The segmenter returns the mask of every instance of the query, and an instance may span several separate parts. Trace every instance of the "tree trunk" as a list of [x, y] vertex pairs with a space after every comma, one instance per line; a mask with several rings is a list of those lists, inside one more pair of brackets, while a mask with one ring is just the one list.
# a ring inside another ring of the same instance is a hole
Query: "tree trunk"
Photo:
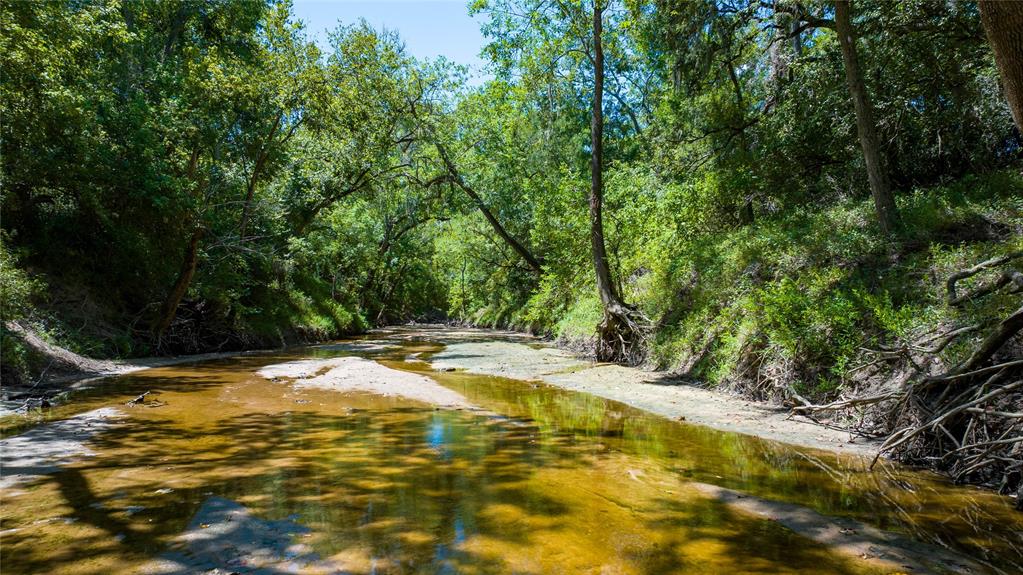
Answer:
[[982, 23], [992, 48], [999, 71], [1004, 92], [1017, 129], [1023, 135], [1023, 2], [1011, 0], [979, 0], [979, 5]]
[[890, 235], [896, 230], [898, 223], [898, 215], [891, 189], [891, 185], [881, 150], [874, 120], [873, 110], [860, 69], [856, 47], [856, 37], [852, 26], [850, 12], [850, 0], [835, 0], [835, 27], [840, 42], [848, 87], [854, 106], [858, 136], [864, 156], [872, 196], [882, 232], [886, 235]]
[[772, 18], [774, 29], [769, 47], [769, 83], [776, 91], [787, 77], [789, 60], [787, 55], [785, 38], [791, 31], [790, 21], [794, 20], [790, 14], [776, 10], [778, 0], [774, 0], [775, 8]]
[[178, 7], [169, 24], [169, 32], [164, 44], [163, 55], [161, 61], [164, 61], [171, 56], [175, 47], [184, 31], [186, 22], [188, 19], [188, 5], [182, 2]]
[[253, 199], [258, 174], [261, 170], [264, 156], [262, 152], [257, 159], [247, 184], [246, 193], [239, 225], [239, 237], [243, 240], [246, 229]]
[[[802, 50], [803, 50], [801, 34], [799, 30], [800, 23], [797, 18], [792, 18], [789, 25], [790, 27], [789, 33], [791, 37], [790, 39], [791, 43], [792, 55], [794, 59], [798, 59], [802, 57]], [[791, 80], [792, 73], [791, 67], [788, 71]]]
[[591, 185], [589, 201], [589, 211], [592, 255], [598, 292], [603, 306], [603, 319], [598, 328], [596, 355], [598, 361], [635, 362], [638, 343], [639, 328], [632, 317], [632, 311], [623, 301], [612, 280], [605, 244], [602, 217], [603, 184], [602, 175], [603, 140], [603, 116], [602, 111], [604, 72], [604, 57], [601, 39], [602, 31], [602, 0], [593, 0], [593, 43], [594, 87], [591, 128]]
[[160, 316], [153, 330], [159, 346], [161, 339], [175, 317], [178, 306], [187, 292], [196, 271], [198, 260], [198, 249], [205, 230], [198, 226], [192, 233], [188, 246], [185, 251], [180, 271], [176, 280], [169, 294], [161, 307]]
[[[728, 68], [730, 80], [733, 87], [736, 104], [739, 115], [739, 123], [742, 127], [739, 136], [739, 148], [744, 158], [747, 158], [749, 154], [749, 145], [746, 130], [747, 124], [745, 102], [741, 85], [735, 68], [734, 61], [728, 61]], [[739, 220], [740, 226], [748, 226], [754, 224], [754, 214], [753, 197], [752, 193], [747, 192], [739, 209]]]
[[451, 177], [450, 180], [467, 194], [491, 226], [504, 242], [512, 248], [538, 275], [542, 273], [542, 263], [539, 259], [532, 255], [530, 251], [513, 237], [501, 224], [489, 209], [475, 190], [467, 184], [448, 154], [444, 145], [436, 141], [435, 146]]
[[601, 38], [602, 30], [602, 8], [599, 4], [602, 0], [594, 0], [593, 20], [594, 68], [594, 91], [592, 105], [591, 130], [591, 187], [589, 201], [589, 215], [591, 231], [591, 246], [597, 286], [600, 298], [605, 308], [617, 305], [620, 301], [610, 274], [602, 223], [602, 206], [603, 192], [602, 169], [603, 144], [602, 140], [603, 128], [602, 102], [603, 98], [604, 62]]

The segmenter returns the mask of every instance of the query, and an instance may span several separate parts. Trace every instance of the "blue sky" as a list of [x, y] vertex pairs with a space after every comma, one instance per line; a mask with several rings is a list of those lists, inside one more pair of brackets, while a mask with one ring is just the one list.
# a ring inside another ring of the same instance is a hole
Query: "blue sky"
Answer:
[[467, 0], [293, 0], [295, 16], [305, 22], [311, 38], [315, 39], [324, 49], [328, 48], [326, 31], [334, 28], [338, 23], [351, 24], [363, 18], [376, 28], [384, 27], [399, 33], [409, 53], [418, 58], [433, 58], [442, 55], [454, 62], [469, 66], [478, 83], [483, 62], [478, 55], [485, 41], [479, 29], [482, 15], [475, 18], [468, 16]]

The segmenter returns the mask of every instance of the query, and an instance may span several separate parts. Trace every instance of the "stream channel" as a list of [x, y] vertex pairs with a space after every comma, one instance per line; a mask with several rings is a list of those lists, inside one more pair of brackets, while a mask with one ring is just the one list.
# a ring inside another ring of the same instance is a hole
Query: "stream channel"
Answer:
[[[1023, 517], [1006, 498], [886, 462], [868, 471], [869, 458], [804, 448], [670, 420], [605, 399], [544, 384], [430, 366], [431, 357], [457, 341], [490, 341], [501, 336], [482, 331], [442, 332], [400, 328], [375, 332], [365, 339], [158, 368], [101, 380], [43, 416], [4, 418], [4, 462], [0, 524], [3, 573], [105, 574], [110, 573], [343, 573], [592, 574], [731, 573], [1023, 573]], [[125, 403], [149, 390], [138, 406]]]

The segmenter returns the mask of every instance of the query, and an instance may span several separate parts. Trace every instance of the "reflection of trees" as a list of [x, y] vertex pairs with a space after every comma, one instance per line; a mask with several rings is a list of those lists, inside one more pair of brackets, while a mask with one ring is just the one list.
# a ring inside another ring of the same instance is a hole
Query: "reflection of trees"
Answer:
[[[486, 386], [475, 382], [482, 378], [454, 373], [441, 381], [463, 392], [475, 402], [502, 413], [530, 419], [542, 437], [567, 437], [572, 443], [588, 445], [592, 454], [619, 452], [654, 459], [681, 477], [751, 493], [764, 498], [804, 505], [824, 514], [848, 517], [884, 528], [909, 533], [918, 539], [961, 550], [969, 554], [1003, 562], [1023, 548], [1023, 541], [1016, 531], [993, 527], [1008, 522], [1020, 523], [1006, 503], [991, 495], [963, 491], [936, 477], [889, 465], [871, 473], [864, 458], [797, 448], [741, 434], [724, 432], [701, 426], [680, 424], [650, 415], [620, 403], [587, 394], [492, 377], [485, 378]], [[967, 511], [952, 517], [932, 510], [949, 508], [951, 502]]]
[[[578, 555], [612, 556], [648, 573], [684, 571], [705, 560], [761, 561], [760, 567], [827, 564], [840, 573], [844, 569], [828, 553], [785, 530], [737, 514], [717, 502], [693, 496], [672, 482], [691, 478], [880, 525], [911, 530], [918, 538], [963, 541], [969, 528], [972, 540], [1005, 553], [1013, 530], [990, 531], [990, 525], [1005, 525], [979, 497], [966, 518], [936, 517], [926, 509], [946, 509], [954, 492], [919, 476], [892, 469], [885, 474], [868, 474], [861, 459], [802, 451], [745, 436], [669, 422], [593, 396], [508, 380], [455, 373], [434, 375], [442, 383], [508, 419], [426, 408], [356, 411], [343, 415], [312, 412], [223, 414], [219, 420], [171, 418], [180, 414], [162, 408], [153, 415], [99, 436], [96, 450], [102, 455], [40, 482], [62, 498], [80, 524], [95, 527], [94, 535], [72, 538], [58, 555], [39, 545], [28, 530], [4, 534], [5, 567], [18, 572], [59, 572], [64, 564], [89, 573], [88, 561], [119, 553], [140, 562], [161, 552], [212, 494], [241, 502], [259, 518], [282, 519], [294, 514], [314, 532], [308, 541], [323, 558], [336, 557], [353, 566], [376, 561], [380, 571], [498, 573], [508, 571], [508, 557], [611, 541], [622, 547], [589, 548]], [[123, 380], [118, 392], [130, 397], [155, 386], [165, 391], [202, 391], [278, 358], [268, 356], [207, 365], [169, 380], [140, 377]], [[147, 508], [128, 518], [111, 510], [131, 504]], [[177, 482], [173, 493], [156, 493], [171, 478]], [[649, 473], [636, 481], [627, 474], [634, 466]], [[514, 567], [528, 574], [536, 565], [525, 560]], [[973, 534], [972, 524], [988, 528]]]

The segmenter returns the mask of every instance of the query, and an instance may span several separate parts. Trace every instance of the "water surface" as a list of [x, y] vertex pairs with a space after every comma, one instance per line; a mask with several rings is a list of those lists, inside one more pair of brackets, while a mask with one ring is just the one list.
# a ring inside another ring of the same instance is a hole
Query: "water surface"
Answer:
[[[209, 502], [243, 506], [252, 516], [301, 526], [287, 536], [346, 573], [871, 573], [860, 560], [834, 552], [775, 523], [738, 512], [692, 488], [691, 482], [711, 483], [774, 500], [798, 503], [828, 515], [848, 517], [966, 553], [1008, 573], [1022, 570], [1023, 518], [1005, 499], [984, 491], [951, 485], [936, 476], [887, 465], [871, 474], [861, 458], [820, 452], [662, 419], [611, 401], [533, 383], [456, 372], [434, 373], [426, 363], [405, 361], [409, 354], [437, 352], [442, 345], [399, 332], [398, 347], [363, 353], [390, 367], [427, 374], [484, 410], [445, 410], [392, 397], [296, 388], [254, 375], [261, 366], [300, 358], [352, 354], [340, 349], [310, 348], [155, 369], [107, 380], [49, 416], [59, 418], [103, 406], [117, 406], [149, 389], [163, 406], [123, 408], [129, 418], [93, 441], [95, 455], [19, 488], [22, 494], [6, 497], [0, 515], [4, 573], [94, 573], [145, 572], [156, 558], [174, 551], [177, 538]], [[295, 569], [316, 572], [320, 566], [298, 562]]]

